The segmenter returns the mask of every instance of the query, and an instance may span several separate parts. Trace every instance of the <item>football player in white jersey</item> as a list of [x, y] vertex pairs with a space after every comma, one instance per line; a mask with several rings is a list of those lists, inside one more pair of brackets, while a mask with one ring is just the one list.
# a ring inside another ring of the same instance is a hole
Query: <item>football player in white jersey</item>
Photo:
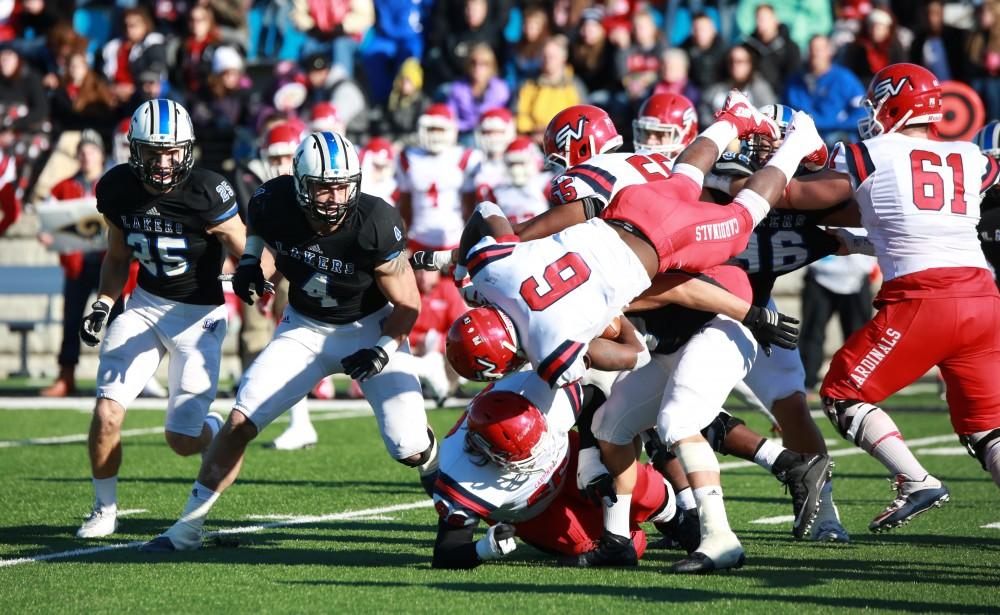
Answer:
[[477, 201], [490, 200], [486, 195], [486, 191], [493, 189], [506, 181], [507, 177], [507, 169], [504, 157], [506, 150], [517, 136], [514, 118], [511, 112], [505, 108], [499, 107], [484, 112], [481, 116], [475, 130], [475, 141], [477, 149], [483, 153], [481, 166], [474, 180], [477, 192]]
[[478, 191], [483, 200], [494, 202], [500, 207], [513, 225], [524, 222], [546, 211], [549, 207], [547, 196], [551, 176], [544, 170], [541, 150], [530, 138], [521, 136], [511, 142], [503, 156], [503, 161], [506, 167], [505, 175], [502, 181], [490, 188], [481, 185]]
[[885, 281], [875, 303], [879, 310], [874, 319], [853, 335], [835, 356], [820, 390], [826, 413], [842, 435], [876, 458], [894, 475], [895, 499], [868, 524], [872, 532], [887, 531], [949, 500], [949, 490], [912, 455], [892, 418], [875, 404], [909, 384], [937, 365], [945, 381], [953, 429], [1000, 486], [1000, 391], [994, 384], [1000, 369], [1000, 296], [980, 247], [975, 229], [980, 218], [981, 195], [998, 181], [1000, 165], [971, 143], [931, 140], [932, 125], [942, 119], [941, 87], [926, 68], [910, 64], [893, 64], [874, 75], [864, 102], [870, 116], [859, 125], [865, 140], [857, 144], [837, 144], [826, 171], [796, 180], [789, 186], [786, 197], [791, 208], [810, 209], [855, 197], [860, 210], [870, 252], [877, 256]]
[[[441, 442], [439, 475], [432, 492], [439, 519], [433, 562], [434, 568], [467, 569], [506, 556], [516, 548], [514, 536], [546, 552], [572, 557], [591, 549], [603, 531], [601, 507], [586, 499], [573, 485], [579, 437], [570, 430], [577, 421], [583, 402], [583, 389], [578, 382], [554, 390], [528, 370], [506, 376], [477, 396], [448, 436]], [[670, 484], [649, 465], [642, 465], [629, 530], [641, 556], [647, 539], [637, 523], [647, 521], [665, 525], [674, 520], [676, 508]], [[483, 537], [474, 541], [474, 530], [481, 520], [491, 524]]]
[[[172, 450], [183, 457], [203, 452], [222, 425], [222, 417], [208, 411], [215, 396], [227, 319], [219, 277], [224, 251], [241, 254], [247, 237], [233, 189], [222, 176], [193, 166], [194, 132], [189, 114], [180, 104], [163, 98], [144, 102], [132, 115], [128, 136], [131, 151], [128, 163], [114, 166], [101, 179], [96, 188], [97, 207], [108, 222], [108, 251], [101, 268], [98, 298], [82, 322], [80, 337], [90, 347], [101, 343], [95, 406], [87, 443], [96, 498], [90, 515], [76, 533], [81, 539], [108, 536], [117, 530], [117, 477], [122, 461], [121, 429], [126, 410], [167, 355], [170, 361], [165, 438]], [[112, 307], [125, 285], [133, 258], [140, 263], [138, 284], [122, 314], [109, 326], [101, 344], [102, 333]]]
[[400, 154], [397, 178], [399, 197], [396, 204], [407, 228], [410, 251], [452, 249], [458, 245], [464, 226], [475, 204], [475, 179], [481, 165], [482, 155], [479, 151], [459, 145], [457, 141], [457, 125], [453, 112], [446, 104], [432, 104], [418, 120], [419, 147], [408, 147]]
[[396, 156], [392, 143], [386, 139], [379, 137], [372, 137], [361, 152], [362, 176], [362, 191], [381, 198], [390, 204], [395, 206], [399, 193], [396, 178]]

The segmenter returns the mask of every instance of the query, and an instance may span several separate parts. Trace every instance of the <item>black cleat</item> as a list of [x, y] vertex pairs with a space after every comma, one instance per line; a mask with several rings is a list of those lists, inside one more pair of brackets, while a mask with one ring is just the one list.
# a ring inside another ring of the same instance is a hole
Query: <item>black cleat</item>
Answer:
[[177, 550], [169, 538], [165, 535], [161, 535], [145, 543], [139, 547], [140, 552], [155, 553], [172, 553]]
[[696, 551], [687, 558], [677, 562], [670, 568], [672, 572], [678, 574], [706, 574], [725, 569], [739, 569], [745, 564], [745, 555], [741, 552], [738, 558], [734, 563], [726, 566], [717, 566], [715, 562], [708, 556], [701, 552]]
[[594, 550], [574, 556], [560, 557], [559, 564], [563, 566], [580, 567], [622, 567], [638, 565], [638, 557], [633, 543], [630, 537], [624, 537], [605, 531], [597, 546]]
[[668, 522], [654, 522], [654, 526], [664, 537], [647, 545], [647, 548], [654, 549], [682, 548], [689, 554], [694, 553], [701, 541], [699, 520], [695, 515], [687, 513], [678, 508], [676, 515]]
[[831, 475], [834, 464], [828, 455], [798, 455], [799, 459], [787, 468], [775, 473], [776, 477], [784, 484], [792, 496], [795, 519], [793, 525], [793, 536], [797, 539], [802, 539], [808, 535], [819, 511], [822, 488]]

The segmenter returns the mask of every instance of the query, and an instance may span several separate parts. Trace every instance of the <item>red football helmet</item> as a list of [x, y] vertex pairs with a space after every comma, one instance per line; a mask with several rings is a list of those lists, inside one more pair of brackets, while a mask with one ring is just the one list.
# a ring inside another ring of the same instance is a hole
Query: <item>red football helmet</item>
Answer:
[[292, 163], [294, 154], [302, 139], [302, 132], [299, 126], [290, 122], [281, 122], [272, 126], [267, 133], [261, 147], [261, 157], [270, 175], [269, 179], [283, 175], [292, 174]]
[[543, 144], [546, 164], [553, 167], [569, 168], [582, 163], [596, 155], [613, 151], [622, 146], [623, 140], [607, 113], [602, 109], [589, 105], [574, 105], [560, 112], [549, 122], [544, 135]]
[[328, 131], [337, 133], [342, 135], [345, 127], [337, 109], [331, 102], [318, 102], [312, 108], [310, 112], [310, 130], [313, 132], [319, 132]]
[[466, 422], [466, 445], [472, 452], [477, 453], [504, 469], [521, 473], [533, 473], [543, 471], [545, 466], [536, 462], [547, 459], [555, 447], [555, 441], [548, 432], [545, 417], [539, 409], [526, 398], [514, 392], [487, 390], [476, 397], [469, 406]]
[[516, 186], [525, 186], [542, 170], [543, 162], [541, 152], [535, 143], [528, 137], [520, 136], [515, 139], [509, 144], [504, 153], [504, 160], [511, 183]]
[[869, 116], [859, 122], [859, 131], [863, 139], [886, 133], [891, 133], [910, 125], [935, 123], [943, 119], [942, 102], [942, 90], [936, 77], [927, 69], [914, 64], [900, 63], [888, 66], [877, 73], [871, 81], [863, 104]]
[[394, 161], [395, 155], [392, 143], [387, 139], [380, 137], [372, 137], [365, 146], [361, 154], [362, 162], [368, 161], [377, 165], [385, 165], [390, 164]]
[[494, 157], [501, 155], [516, 136], [515, 122], [512, 113], [505, 108], [499, 107], [487, 111], [482, 114], [475, 130], [475, 138], [477, 147], [489, 156]]
[[693, 142], [698, 132], [697, 114], [691, 101], [682, 95], [671, 93], [653, 94], [643, 102], [633, 123], [634, 149], [636, 153], [661, 153], [671, 160], [677, 157], [681, 151]]
[[448, 332], [446, 346], [446, 355], [450, 364], [458, 374], [470, 380], [479, 381], [497, 380], [519, 368], [525, 362], [519, 351], [516, 331], [510, 318], [500, 310], [491, 306], [483, 306], [471, 309], [454, 322]]
[[418, 133], [418, 141], [421, 147], [431, 153], [436, 154], [457, 143], [458, 133], [457, 121], [450, 107], [442, 103], [431, 104], [427, 109], [418, 119], [417, 127]]

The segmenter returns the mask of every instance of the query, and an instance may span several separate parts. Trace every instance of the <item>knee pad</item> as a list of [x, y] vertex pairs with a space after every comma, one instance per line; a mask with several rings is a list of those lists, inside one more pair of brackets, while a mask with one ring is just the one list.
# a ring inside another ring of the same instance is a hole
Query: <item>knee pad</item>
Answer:
[[712, 448], [717, 452], [728, 455], [724, 445], [725, 438], [730, 431], [736, 427], [745, 424], [743, 420], [735, 417], [727, 412], [721, 411], [713, 420], [709, 425], [704, 428], [701, 432]]
[[437, 448], [437, 443], [433, 432], [428, 427], [427, 431], [430, 442], [429, 446], [425, 450], [421, 452], [416, 460], [412, 460], [409, 458], [397, 459], [398, 462], [406, 466], [416, 468], [421, 468], [432, 461], [436, 462]]
[[880, 409], [876, 406], [857, 400], [841, 400], [828, 397], [823, 397], [823, 404], [824, 411], [829, 419], [837, 429], [841, 436], [857, 445], [862, 432], [861, 427], [864, 420], [870, 413]]
[[970, 455], [979, 460], [984, 470], [992, 472], [994, 468], [990, 467], [1000, 461], [1000, 428], [988, 431], [980, 432], [973, 434], [964, 436], [960, 436], [960, 441], [966, 448]]

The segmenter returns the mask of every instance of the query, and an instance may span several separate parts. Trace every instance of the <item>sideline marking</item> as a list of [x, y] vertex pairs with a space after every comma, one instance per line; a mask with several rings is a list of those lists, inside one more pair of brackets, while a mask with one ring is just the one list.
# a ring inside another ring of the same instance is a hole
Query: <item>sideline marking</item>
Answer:
[[794, 515], [781, 515], [783, 516], [766, 517], [750, 521], [750, 523], [754, 524], [775, 525], [779, 525], [793, 522], [795, 518]]

